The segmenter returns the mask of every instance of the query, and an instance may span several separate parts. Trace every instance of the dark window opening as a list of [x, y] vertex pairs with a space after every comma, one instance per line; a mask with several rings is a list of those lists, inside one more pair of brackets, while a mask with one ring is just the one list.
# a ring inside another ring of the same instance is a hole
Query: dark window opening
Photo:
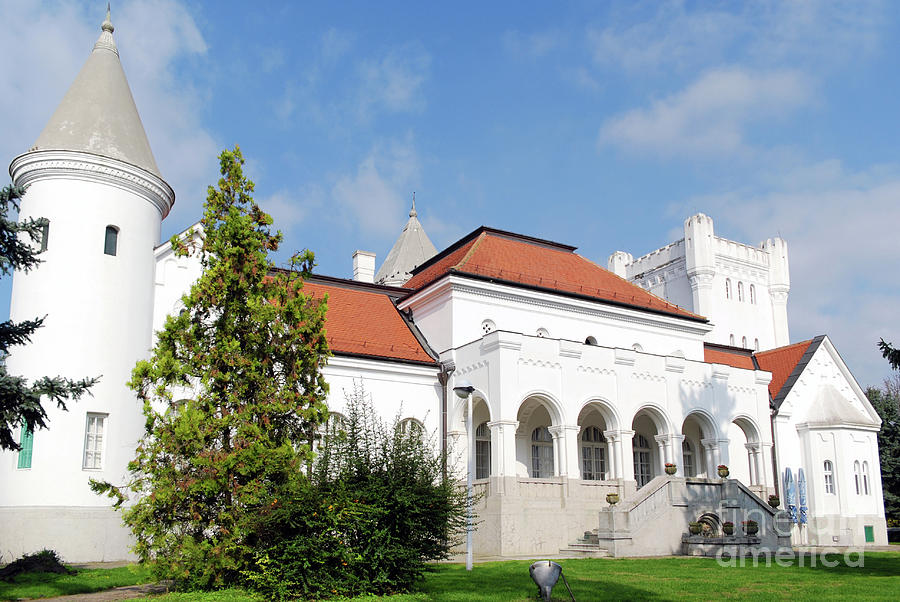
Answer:
[[40, 252], [46, 251], [48, 247], [49, 233], [49, 220], [45, 220], [43, 225], [41, 226], [40, 247]]
[[105, 234], [104, 253], [108, 255], [115, 256], [117, 253], [117, 239], [119, 230], [114, 226], [107, 226]]

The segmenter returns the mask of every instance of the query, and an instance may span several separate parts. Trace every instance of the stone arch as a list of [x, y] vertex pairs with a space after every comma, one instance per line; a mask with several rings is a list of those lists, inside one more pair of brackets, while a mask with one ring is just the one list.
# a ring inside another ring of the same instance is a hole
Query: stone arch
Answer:
[[653, 423], [656, 429], [656, 434], [661, 435], [668, 434], [673, 432], [668, 414], [660, 405], [653, 403], [647, 403], [638, 408], [634, 413], [632, 417], [632, 426], [637, 418], [642, 414], [648, 416]]
[[599, 413], [605, 424], [607, 430], [617, 430], [621, 428], [621, 423], [618, 412], [613, 404], [607, 400], [599, 397], [592, 397], [582, 403], [579, 410], [577, 424], [582, 427], [583, 421], [589, 411], [595, 411]]
[[631, 428], [634, 432], [632, 439], [632, 449], [623, 451], [623, 453], [633, 453], [634, 477], [639, 488], [646, 484], [654, 477], [664, 473], [664, 464], [669, 461], [671, 435], [673, 431], [668, 415], [663, 408], [656, 404], [650, 403], [639, 407], [632, 417]]
[[564, 414], [558, 400], [548, 393], [541, 391], [528, 393], [519, 405], [517, 412], [518, 429], [516, 433], [516, 453], [517, 475], [535, 478], [546, 478], [558, 476], [562, 471], [561, 463], [562, 451], [558, 430], [552, 428], [564, 425]]
[[759, 471], [765, 470], [764, 463], [760, 457], [761, 430], [753, 418], [745, 414], [739, 414], [733, 418], [728, 427], [728, 445], [730, 478], [738, 479], [748, 485], [754, 485], [759, 483], [760, 479]]
[[[711, 414], [702, 408], [695, 408], [687, 413], [682, 424], [681, 433], [684, 438], [682, 442], [682, 463], [681, 470], [685, 476], [700, 476], [704, 474], [708, 477], [715, 476], [715, 467], [709, 466], [710, 460], [703, 440], [719, 440], [719, 430]], [[685, 455], [689, 449], [690, 456]]]

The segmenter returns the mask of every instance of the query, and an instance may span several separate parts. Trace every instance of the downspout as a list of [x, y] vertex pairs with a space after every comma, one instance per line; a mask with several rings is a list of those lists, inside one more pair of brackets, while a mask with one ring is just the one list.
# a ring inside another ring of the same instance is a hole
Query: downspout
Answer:
[[455, 370], [455, 364], [451, 362], [443, 362], [441, 365], [441, 370], [437, 377], [441, 386], [441, 413], [440, 424], [441, 432], [440, 437], [442, 464], [442, 478], [447, 479], [448, 431], [448, 399], [449, 391], [448, 387], [450, 376]]

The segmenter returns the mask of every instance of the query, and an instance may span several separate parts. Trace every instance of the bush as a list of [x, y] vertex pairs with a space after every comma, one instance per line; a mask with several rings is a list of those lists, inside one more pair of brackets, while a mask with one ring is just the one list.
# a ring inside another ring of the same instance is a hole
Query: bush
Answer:
[[5, 581], [11, 581], [18, 575], [25, 573], [43, 573], [74, 574], [76, 571], [65, 566], [56, 552], [52, 550], [44, 549], [37, 553], [24, 555], [0, 570], [0, 580]]
[[293, 499], [281, 500], [260, 516], [258, 551], [253, 568], [245, 572], [246, 584], [269, 599], [391, 593], [408, 590], [424, 573], [427, 561], [446, 558], [465, 528], [466, 493], [450, 479], [442, 478], [442, 460], [419, 429], [404, 430], [396, 419], [389, 425], [380, 420], [360, 385], [348, 397], [348, 418], [340, 428], [333, 427], [324, 435], [307, 490]]

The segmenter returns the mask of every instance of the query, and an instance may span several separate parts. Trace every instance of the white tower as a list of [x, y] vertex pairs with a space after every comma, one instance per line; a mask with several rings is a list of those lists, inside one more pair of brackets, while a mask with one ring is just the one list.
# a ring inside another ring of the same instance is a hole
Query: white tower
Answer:
[[121, 65], [108, 12], [93, 51], [32, 149], [13, 160], [9, 170], [15, 184], [28, 188], [21, 205], [21, 215], [50, 219], [41, 265], [30, 272], [14, 274], [10, 313], [14, 322], [46, 315], [44, 326], [35, 333], [31, 344], [15, 349], [7, 363], [9, 372], [32, 379], [49, 374], [77, 378], [101, 376], [90, 396], [70, 405], [67, 413], [45, 403], [50, 429], [34, 432], [29, 458], [8, 452], [0, 454], [0, 552], [5, 560], [46, 547], [55, 549], [68, 561], [125, 558], [128, 553], [128, 535], [107, 499], [93, 494], [87, 485], [90, 477], [122, 484], [143, 428], [143, 418], [134, 394], [126, 385], [137, 359], [147, 357], [151, 346], [154, 287], [154, 247], [159, 241], [161, 222], [174, 204], [174, 191], [160, 176]]

